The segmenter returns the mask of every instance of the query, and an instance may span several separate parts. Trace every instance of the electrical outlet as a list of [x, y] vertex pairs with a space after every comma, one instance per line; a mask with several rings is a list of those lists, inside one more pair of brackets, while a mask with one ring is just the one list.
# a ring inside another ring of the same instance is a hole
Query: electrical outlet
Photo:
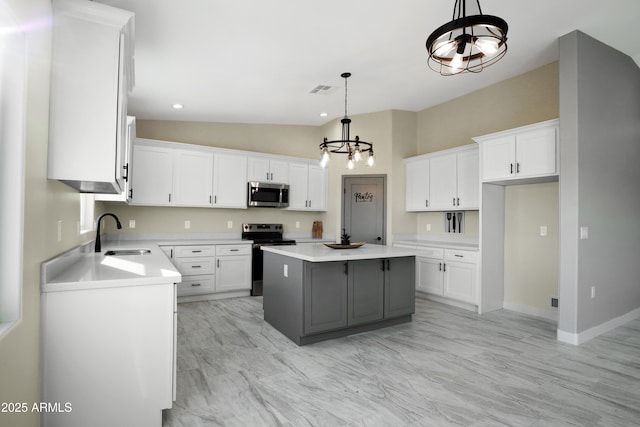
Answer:
[[133, 220], [129, 220], [129, 228], [133, 229], [134, 228], [136, 227], [136, 221], [132, 219]]
[[190, 220], [185, 220], [184, 224], [184, 228], [186, 229], [190, 229], [191, 227], [191, 225]]
[[233, 221], [229, 220], [228, 222], [227, 220], [227, 227], [228, 229], [232, 229], [233, 227]]
[[298, 229], [299, 229], [301, 224], [300, 225], [300, 221], [296, 221], [295, 224], [295, 228]]
[[57, 240], [59, 243], [62, 239], [62, 220], [58, 220], [57, 223]]
[[426, 231], [431, 231], [431, 225], [432, 224], [428, 223], [426, 225]]
[[592, 286], [590, 292], [591, 299], [595, 299], [596, 295], [596, 291], [595, 286]]
[[540, 236], [543, 237], [547, 236], [548, 231], [547, 230], [547, 226], [543, 225], [541, 225], [540, 228]]
[[286, 264], [284, 264], [283, 273], [284, 277], [288, 277], [288, 265]]
[[559, 301], [557, 297], [551, 297], [550, 299], [550, 303], [551, 307], [556, 308], [558, 308], [558, 305]]

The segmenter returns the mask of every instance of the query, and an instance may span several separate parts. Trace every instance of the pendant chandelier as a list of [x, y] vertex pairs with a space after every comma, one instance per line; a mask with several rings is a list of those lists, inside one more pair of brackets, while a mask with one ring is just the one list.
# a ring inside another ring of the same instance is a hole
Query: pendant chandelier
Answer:
[[476, 1], [479, 14], [467, 16], [466, 0], [455, 0], [452, 20], [436, 29], [427, 39], [426, 46], [429, 55], [428, 64], [430, 68], [444, 76], [459, 74], [465, 72], [477, 73], [501, 59], [507, 51], [507, 38], [508, 24], [502, 19], [495, 16], [482, 14], [479, 0]]
[[354, 140], [350, 140], [350, 126], [351, 120], [347, 114], [347, 80], [351, 75], [351, 73], [346, 72], [341, 74], [341, 77], [345, 79], [345, 113], [344, 117], [341, 121], [342, 127], [342, 139], [330, 141], [325, 137], [324, 142], [319, 145], [321, 152], [320, 166], [324, 168], [327, 166], [330, 159], [330, 153], [347, 154], [347, 169], [353, 169], [357, 163], [363, 159], [364, 153], [368, 153], [367, 159], [367, 163], [370, 167], [374, 165], [374, 153], [372, 144], [361, 140], [356, 136]]

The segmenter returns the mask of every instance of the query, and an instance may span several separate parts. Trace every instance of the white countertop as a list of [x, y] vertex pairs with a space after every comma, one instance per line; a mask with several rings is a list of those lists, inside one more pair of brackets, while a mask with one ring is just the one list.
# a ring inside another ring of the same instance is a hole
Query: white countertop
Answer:
[[403, 248], [371, 244], [366, 244], [358, 248], [350, 249], [333, 249], [328, 247], [321, 243], [312, 244], [285, 246], [263, 246], [261, 250], [312, 262], [317, 262], [340, 261], [370, 259], [412, 256], [416, 256], [416, 250], [407, 248]]
[[[107, 241], [102, 244], [102, 252], [98, 253], [93, 252], [93, 242], [74, 249], [43, 263], [41, 267], [41, 292], [50, 292], [92, 289], [111, 287], [136, 286], [172, 283], [181, 283], [181, 276], [169, 259], [155, 242], [142, 241], [118, 242], [111, 242]], [[141, 255], [130, 255], [106, 256], [105, 251], [117, 249], [144, 249], [151, 249], [151, 254]]]
[[422, 247], [434, 247], [450, 249], [458, 249], [475, 251], [479, 251], [479, 244], [476, 242], [465, 242], [455, 241], [435, 240], [409, 239], [403, 239], [401, 240], [394, 240], [393, 244], [415, 247], [419, 249]]

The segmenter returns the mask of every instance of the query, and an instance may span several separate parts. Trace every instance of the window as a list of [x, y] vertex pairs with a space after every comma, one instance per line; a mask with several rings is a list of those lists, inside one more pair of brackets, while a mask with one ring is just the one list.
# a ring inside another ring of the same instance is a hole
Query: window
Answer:
[[80, 194], [80, 233], [82, 234], [94, 231], [94, 220], [93, 222], [94, 214], [95, 198], [93, 194]]
[[0, 3], [0, 335], [4, 334], [20, 318], [21, 310], [23, 240], [24, 206], [25, 118], [25, 88], [26, 62], [25, 34], [20, 31], [11, 17], [11, 11]]

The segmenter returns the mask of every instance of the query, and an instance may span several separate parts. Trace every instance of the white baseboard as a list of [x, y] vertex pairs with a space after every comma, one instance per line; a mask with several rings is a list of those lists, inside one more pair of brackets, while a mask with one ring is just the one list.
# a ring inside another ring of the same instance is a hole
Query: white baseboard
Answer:
[[640, 307], [625, 314], [584, 331], [576, 334], [557, 329], [557, 339], [562, 342], [574, 345], [580, 345], [602, 334], [610, 331], [629, 322], [630, 321], [640, 317]]
[[459, 301], [454, 300], [449, 298], [441, 297], [432, 294], [426, 293], [420, 291], [416, 291], [416, 296], [427, 299], [444, 304], [453, 306], [467, 310], [477, 313], [478, 310], [476, 305]]
[[546, 309], [508, 302], [504, 301], [503, 304], [503, 309], [520, 313], [536, 317], [538, 317], [558, 322], [558, 314], [557, 309]]
[[231, 291], [233, 292], [214, 293], [195, 295], [178, 296], [177, 303], [195, 302], [213, 300], [232, 298], [239, 297], [250, 296], [250, 291]]

